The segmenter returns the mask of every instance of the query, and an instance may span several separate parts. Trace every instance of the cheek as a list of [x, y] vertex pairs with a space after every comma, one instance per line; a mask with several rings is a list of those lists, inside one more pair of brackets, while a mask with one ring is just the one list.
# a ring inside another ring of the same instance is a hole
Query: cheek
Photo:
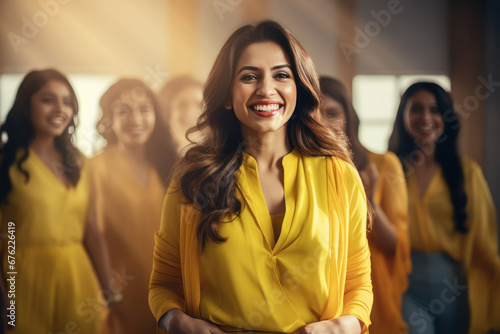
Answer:
[[144, 122], [148, 124], [151, 129], [154, 128], [155, 123], [156, 119], [156, 117], [154, 113], [152, 111], [151, 113], [147, 113], [144, 118]]

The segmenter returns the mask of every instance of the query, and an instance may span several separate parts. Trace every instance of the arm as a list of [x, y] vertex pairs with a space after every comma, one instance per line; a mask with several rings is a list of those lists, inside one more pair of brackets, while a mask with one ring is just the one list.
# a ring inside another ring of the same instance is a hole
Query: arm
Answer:
[[348, 252], [346, 278], [344, 297], [344, 301], [343, 316], [350, 315], [355, 316], [359, 321], [361, 325], [361, 332], [365, 333], [370, 323], [370, 315], [373, 302], [373, 296], [371, 280], [371, 270], [370, 253], [366, 236], [367, 203], [362, 183], [354, 167], [348, 166], [345, 175], [348, 193], [346, 205], [349, 209], [348, 215], [349, 219], [348, 244]]
[[149, 288], [149, 304], [154, 316], [157, 319], [159, 328], [167, 331], [172, 334], [181, 333], [213, 333], [218, 334], [223, 333], [219, 328], [214, 325], [199, 319], [193, 318], [187, 314], [184, 296], [184, 290], [181, 265], [180, 232], [180, 224], [190, 222], [181, 222], [181, 218], [180, 209], [182, 205], [182, 193], [175, 186], [171, 186], [166, 195], [162, 210], [162, 214], [160, 230], [155, 236], [155, 245], [153, 267]]
[[93, 205], [89, 205], [89, 212], [85, 228], [83, 243], [86, 250], [90, 258], [102, 289], [106, 289], [111, 282], [112, 277], [111, 272], [111, 263], [108, 249], [104, 238], [98, 228], [95, 216], [95, 211]]
[[327, 172], [334, 181], [340, 196], [335, 197], [334, 201], [341, 201], [346, 211], [344, 216], [346, 220], [344, 232], [346, 236], [345, 245], [347, 260], [345, 276], [344, 300], [342, 314], [337, 318], [308, 324], [293, 334], [319, 333], [342, 334], [346, 333], [353, 334], [366, 333], [370, 322], [370, 316], [373, 300], [370, 265], [370, 254], [366, 237], [367, 203], [363, 186], [356, 170], [345, 162], [339, 163], [333, 162], [328, 168]]
[[370, 234], [370, 239], [387, 257], [394, 257], [396, 251], [397, 235], [394, 227], [382, 208], [374, 199], [374, 193], [379, 181], [379, 174], [377, 168], [373, 162], [371, 162], [364, 170], [360, 171], [360, 176], [363, 182], [367, 198], [374, 210], [373, 228]]

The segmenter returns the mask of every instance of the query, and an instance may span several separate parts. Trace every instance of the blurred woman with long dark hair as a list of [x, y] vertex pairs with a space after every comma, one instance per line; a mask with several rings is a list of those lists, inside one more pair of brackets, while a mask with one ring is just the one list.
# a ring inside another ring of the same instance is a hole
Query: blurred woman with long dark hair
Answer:
[[411, 333], [486, 333], [492, 328], [500, 329], [500, 261], [498, 254], [496, 215], [491, 195], [480, 167], [472, 160], [458, 153], [457, 142], [461, 121], [454, 110], [452, 96], [437, 84], [428, 82], [419, 82], [410, 86], [402, 96], [388, 148], [398, 155], [405, 172], [409, 197], [410, 231], [413, 269], [409, 279], [409, 288], [404, 298], [403, 309]]
[[148, 86], [138, 79], [121, 79], [112, 85], [103, 95], [100, 101], [102, 115], [96, 127], [107, 143], [102, 152], [91, 159], [90, 164], [93, 192], [95, 196], [98, 224], [107, 242], [111, 256], [112, 267], [115, 272], [127, 278], [116, 282], [115, 289], [123, 296], [123, 300], [110, 307], [108, 313], [104, 315], [103, 324], [105, 333], [154, 333], [156, 326], [148, 306], [148, 286], [152, 265], [152, 255], [154, 244], [154, 234], [159, 228], [160, 214], [169, 174], [177, 154], [168, 129], [163, 122], [155, 96]]
[[336, 79], [328, 77], [321, 77], [320, 82], [323, 99], [323, 111], [327, 119], [338, 124], [347, 135], [349, 139], [353, 153], [353, 161], [359, 172], [364, 185], [367, 197], [374, 211], [374, 218], [372, 224], [372, 229], [368, 235], [371, 257], [372, 279], [374, 298], [374, 303], [372, 308], [370, 334], [399, 334], [406, 331], [407, 327], [402, 315], [402, 297], [408, 286], [407, 276], [411, 270], [408, 226], [409, 220], [406, 184], [403, 171], [397, 157], [391, 151], [384, 154], [378, 154], [371, 152], [362, 145], [358, 138], [359, 120], [344, 85]]
[[[98, 230], [90, 203], [90, 188], [87, 162], [82, 154], [74, 146], [71, 139], [76, 126], [78, 107], [76, 96], [67, 78], [55, 69], [28, 72], [20, 85], [14, 103], [0, 129], [2, 137], [0, 175], [0, 211], [2, 239], [2, 279], [13, 277], [9, 272], [15, 272], [15, 327], [10, 327], [16, 333], [57, 333], [71, 331], [86, 333], [100, 333], [99, 313], [103, 305], [100, 299], [99, 287], [94, 275], [93, 264], [102, 287], [107, 288], [111, 278], [108, 256], [104, 241]], [[10, 251], [15, 248], [15, 255]], [[15, 257], [15, 263], [10, 262]], [[14, 235], [14, 239], [7, 237]]]
[[302, 46], [289, 32], [273, 21], [265, 21], [255, 25], [246, 25], [235, 31], [224, 44], [213, 66], [204, 89], [204, 111], [197, 125], [202, 136], [186, 153], [178, 165], [164, 203], [160, 230], [156, 237], [154, 266], [150, 286], [150, 305], [160, 327], [170, 333], [221, 333], [225, 331], [257, 331], [265, 333], [358, 333], [367, 332], [372, 301], [370, 277], [370, 255], [366, 238], [367, 202], [361, 181], [353, 165], [344, 139], [326, 126], [320, 110], [321, 96], [317, 73], [310, 57]]

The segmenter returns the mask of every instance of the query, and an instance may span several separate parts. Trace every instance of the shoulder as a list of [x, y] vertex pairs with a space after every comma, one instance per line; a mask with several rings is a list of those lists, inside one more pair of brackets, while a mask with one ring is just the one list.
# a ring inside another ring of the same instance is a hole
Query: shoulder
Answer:
[[461, 158], [461, 162], [463, 170], [465, 176], [479, 173], [482, 174], [482, 172], [481, 168], [478, 163], [469, 157], [465, 156]]
[[329, 176], [334, 178], [337, 180], [343, 180], [347, 183], [352, 184], [361, 182], [360, 179], [359, 174], [356, 168], [350, 163], [338, 157], [329, 156], [326, 157], [327, 165], [327, 169]]
[[383, 170], [391, 170], [389, 171], [399, 170], [402, 168], [400, 160], [398, 158], [393, 152], [388, 151], [382, 154], [381, 154], [370, 152], [369, 155], [369, 159], [376, 165], [377, 169], [379, 172]]

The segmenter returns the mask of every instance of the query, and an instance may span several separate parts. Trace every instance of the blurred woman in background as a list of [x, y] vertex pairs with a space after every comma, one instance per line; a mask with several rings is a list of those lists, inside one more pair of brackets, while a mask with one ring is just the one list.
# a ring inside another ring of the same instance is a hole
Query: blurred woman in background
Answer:
[[320, 82], [323, 98], [323, 111], [325, 115], [332, 123], [336, 123], [348, 136], [353, 154], [353, 160], [359, 172], [364, 185], [367, 197], [375, 213], [371, 232], [368, 237], [371, 254], [372, 279], [374, 300], [371, 316], [370, 334], [399, 334], [406, 331], [407, 327], [402, 315], [402, 296], [407, 288], [408, 282], [407, 276], [411, 269], [408, 224], [407, 191], [403, 171], [397, 157], [391, 151], [384, 154], [377, 154], [369, 151], [360, 143], [358, 135], [359, 125], [359, 120], [344, 86], [339, 80], [327, 77], [321, 77]]
[[487, 333], [490, 328], [500, 329], [500, 261], [498, 251], [495, 210], [489, 189], [479, 166], [469, 158], [460, 156], [456, 145], [461, 122], [454, 110], [451, 96], [436, 83], [419, 82], [410, 86], [402, 96], [388, 148], [398, 155], [404, 168], [409, 196], [410, 229], [413, 270], [409, 278], [409, 288], [404, 298], [403, 307], [405, 318], [409, 324], [411, 333], [468, 333]]
[[2, 236], [1, 258], [3, 263], [2, 283], [13, 275], [8, 272], [17, 272], [15, 279], [15, 326], [10, 328], [16, 333], [65, 333], [69, 330], [84, 333], [100, 333], [99, 315], [102, 305], [98, 284], [93, 273], [95, 269], [102, 287], [107, 289], [111, 279], [108, 254], [103, 239], [98, 230], [90, 200], [90, 188], [87, 162], [84, 157], [74, 146], [71, 139], [75, 129], [78, 106], [74, 91], [65, 76], [53, 69], [29, 72], [21, 83], [14, 102], [0, 131], [3, 139], [1, 147], [0, 184], [0, 220]]
[[174, 78], [168, 81], [158, 94], [158, 99], [161, 108], [164, 121], [169, 128], [172, 134], [176, 148], [180, 151], [191, 142], [186, 137], [186, 133], [188, 129], [195, 126], [198, 118], [201, 114], [201, 104], [203, 96], [202, 83], [189, 76], [185, 75]]
[[162, 120], [154, 94], [142, 81], [135, 79], [121, 79], [110, 87], [101, 98], [100, 103], [102, 115], [97, 125], [97, 129], [105, 139], [107, 144], [103, 151], [90, 160], [91, 176], [96, 202], [96, 209], [99, 227], [104, 235], [110, 250], [112, 265], [115, 274], [120, 275], [121, 279], [116, 281], [115, 289], [122, 294], [123, 299], [104, 316], [104, 325], [105, 333], [155, 333], [155, 322], [148, 307], [148, 286], [152, 265], [152, 253], [154, 245], [154, 234], [159, 228], [161, 208], [165, 192], [168, 176], [176, 157], [176, 152], [168, 130]]

